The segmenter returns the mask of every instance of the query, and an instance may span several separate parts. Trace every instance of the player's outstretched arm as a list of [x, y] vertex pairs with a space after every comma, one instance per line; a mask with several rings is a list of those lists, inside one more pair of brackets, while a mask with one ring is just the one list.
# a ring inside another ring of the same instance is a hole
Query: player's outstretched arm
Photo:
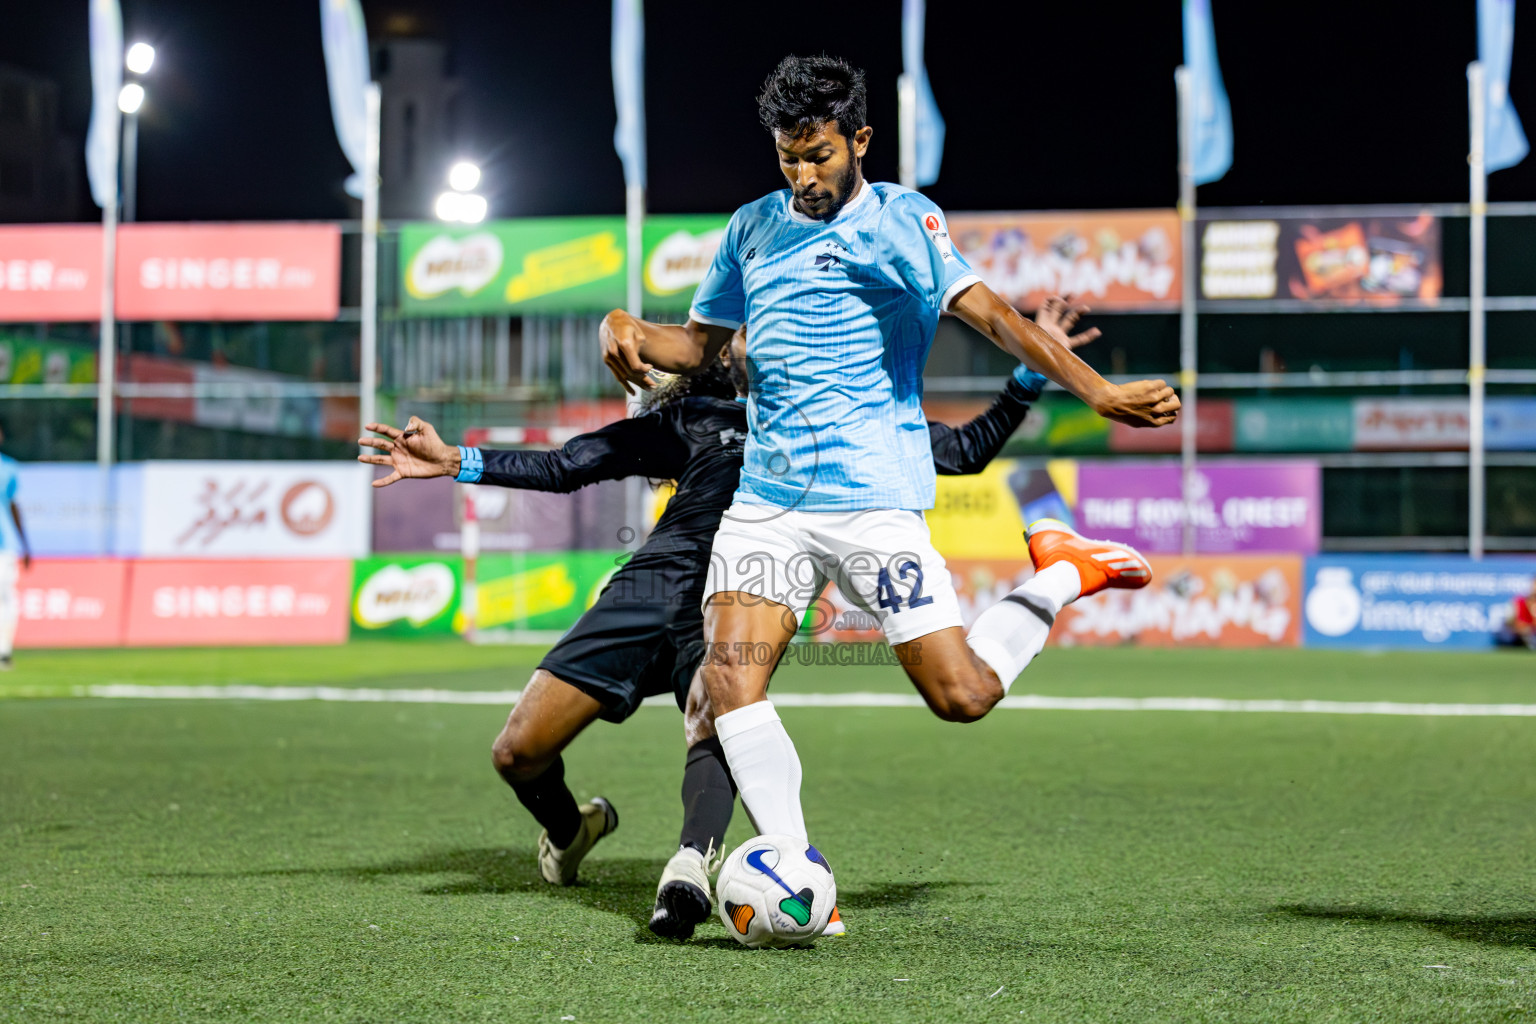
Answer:
[[407, 478], [457, 477], [464, 482], [565, 494], [600, 480], [616, 480], [631, 476], [674, 477], [680, 473], [687, 456], [686, 448], [661, 415], [653, 414], [618, 421], [571, 439], [559, 449], [548, 451], [486, 451], [449, 445], [442, 441], [431, 424], [413, 416], [404, 431], [385, 424], [368, 424], [368, 428], [386, 437], [361, 437], [358, 442], [379, 452], [358, 455], [358, 462], [391, 467], [395, 472], [372, 483], [379, 488]]
[[392, 468], [392, 474], [372, 481], [375, 488], [387, 486], [405, 478], [423, 479], [459, 475], [461, 458], [459, 449], [442, 441], [432, 424], [413, 416], [403, 430], [386, 424], [368, 423], [365, 428], [384, 437], [359, 437], [359, 445], [378, 450], [357, 456], [359, 462]]
[[683, 375], [696, 373], [716, 359], [731, 337], [733, 328], [703, 324], [691, 319], [685, 325], [663, 325], [644, 321], [622, 310], [613, 310], [604, 319], [599, 330], [605, 363], [629, 395], [635, 386], [647, 391], [656, 385], [648, 375], [653, 369]]
[[1085, 402], [1101, 416], [1137, 427], [1165, 426], [1175, 420], [1181, 403], [1172, 389], [1163, 380], [1140, 381], [1118, 386], [1105, 380], [1048, 331], [1027, 319], [982, 282], [969, 287], [952, 302], [949, 310], [1027, 366], [1051, 379]]
[[[1014, 371], [1006, 385], [987, 410], [958, 428], [933, 421], [928, 423], [935, 468], [938, 473], [946, 475], [967, 475], [979, 473], [997, 456], [1008, 439], [1024, 420], [1032, 405], [1039, 397], [1048, 379], [1021, 363]], [[1076, 303], [1071, 296], [1050, 295], [1045, 299], [1035, 317], [1034, 323], [1072, 351], [1099, 338], [1102, 333], [1096, 326], [1073, 334], [1072, 330], [1089, 308], [1086, 304]]]

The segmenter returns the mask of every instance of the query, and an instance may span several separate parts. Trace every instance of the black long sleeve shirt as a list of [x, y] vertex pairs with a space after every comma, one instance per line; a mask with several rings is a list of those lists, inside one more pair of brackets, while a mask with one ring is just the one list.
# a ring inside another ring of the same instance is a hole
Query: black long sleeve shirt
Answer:
[[[636, 476], [676, 480], [676, 491], [636, 559], [647, 556], [687, 554], [699, 562], [707, 559], [713, 537], [737, 487], [748, 429], [746, 406], [739, 401], [702, 397], [686, 397], [653, 412], [616, 422], [572, 439], [557, 451], [484, 451], [481, 483], [515, 488], [567, 493], [595, 482]], [[932, 421], [928, 424], [936, 471], [947, 476], [979, 473], [996, 455], [1027, 414], [1033, 396], [1013, 378], [1006, 388], [984, 413], [958, 428]]]

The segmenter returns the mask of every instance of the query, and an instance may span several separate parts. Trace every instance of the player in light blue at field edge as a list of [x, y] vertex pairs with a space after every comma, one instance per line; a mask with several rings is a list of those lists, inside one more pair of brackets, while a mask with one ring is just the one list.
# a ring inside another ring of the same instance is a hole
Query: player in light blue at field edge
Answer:
[[1140, 556], [1122, 546], [1084, 540], [1054, 519], [1032, 524], [1027, 534], [1037, 574], [979, 617], [967, 636], [945, 562], [932, 545], [921, 512], [934, 504], [934, 473], [921, 408], [923, 370], [940, 313], [953, 313], [1025, 365], [1057, 382], [1107, 418], [1146, 428], [1174, 422], [1180, 402], [1163, 380], [1111, 385], [1070, 352], [1068, 345], [1030, 322], [976, 277], [952, 246], [942, 212], [923, 196], [898, 186], [864, 182], [860, 167], [871, 141], [863, 73], [836, 57], [791, 57], [770, 75], [757, 102], [789, 187], [737, 210], [684, 325], [655, 325], [616, 310], [603, 323], [604, 359], [625, 387], [649, 387], [652, 369], [688, 374], [710, 364], [742, 321], [748, 323], [749, 435], [739, 489], [714, 538], [705, 606], [706, 657], [699, 670], [716, 715], [716, 731], [746, 807], [760, 832], [805, 836], [798, 755], [766, 695], [774, 661], [756, 652], [783, 650], [826, 582], [879, 621], [905, 670], [936, 715], [951, 721], [972, 721], [988, 713], [1041, 647], [1060, 607], [1104, 587], [1144, 587], [1152, 571]]
[[[18, 480], [17, 463], [10, 457], [0, 454], [0, 671], [11, 668], [16, 628], [19, 620], [18, 585], [18, 564], [30, 569], [31, 555], [17, 503]], [[4, 444], [4, 429], [0, 425], [0, 444]]]

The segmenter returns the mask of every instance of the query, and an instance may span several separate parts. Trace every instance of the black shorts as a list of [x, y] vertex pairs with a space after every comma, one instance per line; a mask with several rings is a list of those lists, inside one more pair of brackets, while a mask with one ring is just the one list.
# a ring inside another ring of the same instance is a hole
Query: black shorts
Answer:
[[618, 723], [630, 716], [647, 696], [671, 693], [682, 710], [690, 684], [703, 653], [702, 601], [706, 570], [704, 563], [647, 559], [628, 562], [611, 579], [596, 601], [537, 666], [584, 691], [604, 705], [603, 719]]

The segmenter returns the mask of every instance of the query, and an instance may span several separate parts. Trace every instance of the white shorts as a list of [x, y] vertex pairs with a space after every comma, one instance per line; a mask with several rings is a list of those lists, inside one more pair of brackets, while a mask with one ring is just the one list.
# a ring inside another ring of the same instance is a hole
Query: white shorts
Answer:
[[[704, 598], [723, 592], [738, 592], [786, 605], [798, 625], [829, 580], [851, 603], [878, 619], [890, 644], [901, 644], [948, 627], [964, 625], [945, 561], [932, 545], [927, 524], [919, 512], [889, 509], [840, 512], [795, 511], [737, 501], [727, 511], [714, 538]], [[810, 623], [813, 633], [828, 624]]]

